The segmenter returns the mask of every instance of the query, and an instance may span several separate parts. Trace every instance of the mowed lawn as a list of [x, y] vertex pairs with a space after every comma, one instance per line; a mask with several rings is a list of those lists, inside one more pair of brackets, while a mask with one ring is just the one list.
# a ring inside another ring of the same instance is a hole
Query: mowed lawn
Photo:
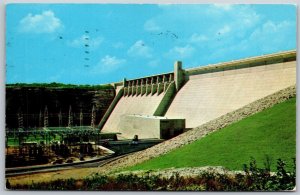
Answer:
[[209, 135], [203, 138], [181, 148], [172, 151], [166, 154], [129, 168], [126, 170], [148, 170], [169, 168], [209, 166], [222, 166], [232, 170], [243, 170], [243, 164], [249, 164], [250, 157], [254, 157], [259, 167], [263, 168], [266, 157], [267, 155], [272, 161], [271, 170], [275, 172], [277, 159], [280, 158], [287, 162], [287, 169], [291, 171], [292, 165], [292, 158], [296, 157], [296, 98], [292, 98], [282, 103], [276, 105], [262, 112], [256, 114]]

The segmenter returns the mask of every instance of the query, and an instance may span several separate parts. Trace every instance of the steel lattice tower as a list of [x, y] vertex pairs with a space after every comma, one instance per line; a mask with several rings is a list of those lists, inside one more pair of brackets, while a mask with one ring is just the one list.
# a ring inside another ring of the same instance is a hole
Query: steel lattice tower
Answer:
[[17, 115], [18, 117], [18, 126], [21, 130], [22, 129], [24, 128], [23, 117], [22, 111], [20, 110]]
[[60, 128], [62, 125], [62, 114], [60, 109], [60, 112], [58, 114], [58, 124]]
[[42, 127], [42, 113], [40, 109], [39, 116], [39, 127]]
[[95, 125], [95, 109], [94, 104], [92, 108], [91, 119], [91, 127], [93, 127], [94, 129]]
[[45, 128], [48, 127], [49, 123], [48, 118], [48, 111], [47, 106], [45, 106], [44, 115], [44, 126]]
[[70, 104], [69, 110], [69, 114], [68, 123], [68, 127], [72, 127], [73, 125], [73, 121], [72, 108]]
[[80, 111], [80, 126], [83, 126], [83, 117], [82, 108]]

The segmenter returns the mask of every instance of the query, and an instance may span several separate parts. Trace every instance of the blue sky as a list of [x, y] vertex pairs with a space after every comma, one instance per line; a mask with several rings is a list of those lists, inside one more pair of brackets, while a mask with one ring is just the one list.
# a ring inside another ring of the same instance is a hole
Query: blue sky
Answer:
[[296, 7], [292, 5], [230, 5], [226, 4], [188, 5], [177, 5], [89, 4], [11, 4], [6, 7], [6, 83], [23, 82], [27, 83], [40, 82], [57, 82], [77, 84], [102, 84], [121, 81], [125, 77], [129, 79], [166, 72], [173, 71], [174, 60], [182, 60], [184, 68], [200, 66], [221, 62], [282, 51], [296, 49]]

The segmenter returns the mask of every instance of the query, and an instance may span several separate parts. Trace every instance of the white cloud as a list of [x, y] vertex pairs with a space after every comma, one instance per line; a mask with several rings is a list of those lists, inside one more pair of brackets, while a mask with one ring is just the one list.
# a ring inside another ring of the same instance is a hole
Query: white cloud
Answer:
[[129, 49], [127, 52], [129, 56], [136, 57], [140, 57], [151, 58], [152, 56], [152, 49], [146, 45], [144, 41], [140, 40], [139, 40], [133, 44]]
[[230, 32], [231, 32], [231, 27], [228, 25], [223, 26], [221, 29], [218, 30], [218, 34], [226, 34]]
[[25, 17], [20, 20], [19, 25], [19, 29], [21, 32], [32, 33], [52, 33], [63, 27], [61, 20], [55, 16], [54, 12], [50, 10], [46, 11], [44, 11], [40, 14], [33, 15], [30, 13]]
[[124, 43], [122, 42], [117, 42], [112, 45], [112, 46], [117, 49], [124, 48]]
[[213, 4], [214, 7], [220, 9], [227, 11], [231, 10], [233, 7], [233, 5], [231, 4]]
[[147, 31], [152, 32], [156, 32], [161, 30], [161, 27], [153, 20], [148, 20], [144, 25], [144, 29]]
[[187, 46], [181, 47], [176, 46], [170, 50], [167, 54], [167, 56], [174, 58], [174, 57], [177, 58], [181, 58], [181, 59], [185, 58], [190, 57], [194, 54], [195, 50], [195, 48], [190, 45], [185, 45]]
[[103, 37], [99, 37], [91, 38], [90, 36], [86, 35], [82, 35], [82, 36], [77, 38], [73, 40], [68, 42], [68, 45], [72, 47], [78, 48], [83, 47], [85, 47], [85, 45], [88, 45], [90, 49], [95, 49], [99, 47], [104, 40], [104, 38]]
[[255, 29], [253, 31], [249, 36], [241, 41], [234, 44], [228, 45], [227, 47], [223, 47], [215, 48], [213, 53], [206, 57], [210, 59], [218, 59], [223, 58], [227, 56], [233, 56], [231, 55], [238, 56], [240, 58], [246, 57], [250, 53], [253, 55], [259, 55], [272, 53], [277, 52], [279, 48], [282, 50], [287, 50], [296, 48], [296, 23], [288, 21], [284, 21], [277, 23], [270, 21], [266, 21], [263, 25], [259, 26]]
[[160, 60], [153, 60], [149, 62], [148, 65], [148, 66], [153, 67], [158, 67], [160, 64]]
[[97, 65], [97, 66], [94, 67], [92, 71], [94, 73], [110, 73], [119, 69], [126, 61], [125, 59], [120, 59], [114, 56], [107, 55], [103, 57]]
[[199, 34], [196, 33], [192, 34], [193, 35], [189, 38], [189, 42], [193, 43], [202, 42], [208, 41], [210, 39], [208, 37], [202, 34]]
[[106, 66], [115, 66], [119, 64], [123, 63], [126, 61], [123, 59], [118, 59], [114, 56], [106, 55], [105, 57], [101, 59], [101, 63], [105, 65]]
[[250, 7], [252, 6], [244, 5], [235, 5], [230, 8], [230, 12], [225, 9], [213, 9], [213, 11], [217, 11], [217, 13], [213, 14], [210, 15], [208, 19], [211, 20], [210, 16], [211, 17], [217, 16], [216, 20], [215, 25], [211, 27], [214, 31], [215, 36], [216, 35], [227, 35], [240, 37], [244, 37], [246, 33], [250, 31], [261, 22], [261, 17], [255, 10]]
[[249, 6], [241, 6], [240, 8], [236, 9], [236, 13], [232, 15], [237, 18], [236, 19], [234, 23], [236, 25], [240, 25], [235, 27], [239, 27], [239, 29], [244, 28], [250, 28], [256, 25], [260, 22], [261, 18], [261, 16], [254, 10]]
[[252, 32], [261, 24], [263, 17], [257, 13], [253, 7], [246, 5], [234, 5], [227, 7], [224, 5], [209, 5], [202, 15], [202, 19], [198, 16], [200, 21], [204, 21], [200, 25], [187, 39], [189, 44], [193, 46], [199, 50], [216, 53], [219, 50], [227, 49], [232, 46], [235, 46], [247, 39]]
[[[147, 21], [150, 24], [159, 24], [162, 29], [162, 31], [169, 30], [176, 32], [180, 37], [177, 41], [181, 41], [181, 44], [185, 44], [189, 43], [193, 46], [201, 46], [205, 41], [209, 41], [212, 46], [216, 44], [224, 47], [226, 41], [226, 45], [234, 43], [238, 39], [245, 39], [257, 26], [261, 24], [263, 17], [256, 11], [254, 7], [250, 5], [228, 4], [210, 4], [201, 6], [189, 5], [183, 6], [179, 5], [169, 6], [161, 6], [160, 8], [161, 12]], [[180, 26], [180, 28], [175, 28], [175, 26]]]
[[[248, 44], [253, 46], [265, 53], [276, 51], [279, 48], [283, 48], [290, 49], [294, 47], [296, 47], [295, 39], [296, 35], [296, 26], [295, 24], [288, 21], [283, 21], [279, 23], [275, 23], [271, 21], [268, 21], [261, 26], [261, 27], [256, 29], [250, 36], [248, 40]], [[295, 29], [292, 32], [291, 29]]]

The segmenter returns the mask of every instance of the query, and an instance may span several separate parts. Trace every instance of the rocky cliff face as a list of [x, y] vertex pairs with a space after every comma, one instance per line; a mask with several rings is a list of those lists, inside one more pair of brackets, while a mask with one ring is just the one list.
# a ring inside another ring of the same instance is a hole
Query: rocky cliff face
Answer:
[[48, 110], [48, 125], [53, 127], [58, 126], [68, 126], [69, 112], [71, 106], [71, 114], [73, 118], [73, 126], [80, 126], [80, 120], [82, 125], [91, 125], [92, 111], [94, 105], [94, 110], [95, 124], [97, 125], [112, 101], [115, 95], [114, 89], [93, 90], [91, 89], [63, 88], [28, 87], [8, 87], [6, 90], [6, 128], [18, 128], [20, 122], [25, 128], [32, 127], [30, 128], [44, 126], [45, 117]]

